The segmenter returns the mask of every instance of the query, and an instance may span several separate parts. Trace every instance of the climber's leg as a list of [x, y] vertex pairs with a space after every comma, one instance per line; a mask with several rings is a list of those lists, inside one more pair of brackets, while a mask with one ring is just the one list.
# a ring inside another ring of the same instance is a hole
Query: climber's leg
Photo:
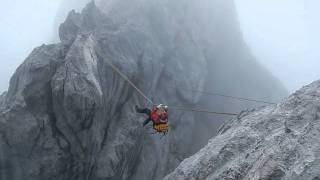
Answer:
[[143, 122], [143, 126], [147, 125], [151, 120], [152, 119], [148, 118]]
[[151, 110], [147, 108], [140, 108], [137, 106], [135, 107], [136, 111], [136, 112], [141, 113], [143, 113], [149, 116], [151, 116]]

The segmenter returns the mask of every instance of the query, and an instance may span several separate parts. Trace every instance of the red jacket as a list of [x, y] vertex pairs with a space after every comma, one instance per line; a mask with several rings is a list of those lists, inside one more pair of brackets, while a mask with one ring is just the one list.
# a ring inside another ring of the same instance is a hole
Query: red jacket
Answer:
[[151, 117], [152, 121], [156, 124], [167, 123], [168, 121], [168, 114], [167, 112], [163, 112], [163, 113], [159, 115], [156, 108], [153, 108], [152, 112], [151, 113]]

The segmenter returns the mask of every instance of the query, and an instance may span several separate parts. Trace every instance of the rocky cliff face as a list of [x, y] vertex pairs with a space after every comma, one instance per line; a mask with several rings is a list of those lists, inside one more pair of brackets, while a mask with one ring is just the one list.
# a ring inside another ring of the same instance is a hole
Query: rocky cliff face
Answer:
[[247, 179], [254, 179], [291, 180], [306, 179], [315, 180], [320, 178], [320, 144], [318, 139], [320, 126], [320, 80], [301, 89], [277, 105], [265, 107], [258, 110], [246, 111], [242, 112], [239, 116], [224, 124], [220, 130], [218, 136], [210, 140], [209, 144], [197, 153], [189, 158], [183, 161], [177, 169], [164, 179], [168, 179]]
[[[167, 137], [162, 139], [149, 133], [150, 129], [140, 127], [144, 117], [134, 112], [134, 105], [149, 106], [106, 62], [112, 62], [156, 102], [172, 105], [195, 106], [202, 102], [206, 105], [211, 104], [203, 101], [201, 96], [171, 86], [177, 84], [182, 87], [203, 90], [213, 83], [218, 87], [224, 85], [215, 80], [224, 75], [219, 69], [224, 67], [234, 74], [238, 74], [237, 80], [242, 82], [242, 87], [252, 88], [258, 98], [266, 97], [270, 100], [281, 97], [285, 92], [280, 84], [251, 58], [247, 59], [249, 52], [243, 46], [240, 30], [235, 19], [232, 1], [227, 0], [205, 1], [193, 1], [183, 0], [177, 1], [137, 0], [128, 2], [120, 0], [116, 1], [100, 1], [97, 5], [90, 3], [80, 14], [73, 11], [59, 28], [61, 43], [51, 45], [43, 45], [35, 49], [18, 69], [12, 78], [8, 92], [0, 98], [0, 180], [13, 180], [59, 180], [150, 179], [160, 179], [171, 171], [186, 157], [203, 145], [194, 141], [205, 142], [208, 137], [199, 136], [200, 132], [211, 134], [212, 129], [200, 129], [194, 114], [175, 111], [171, 111], [171, 132]], [[233, 60], [240, 67], [223, 65], [226, 55], [230, 64]], [[237, 86], [230, 83], [225, 89], [230, 92]], [[232, 109], [233, 105], [228, 108], [223, 100], [220, 106], [224, 110]], [[259, 72], [259, 75], [251, 76], [246, 71]], [[210, 2], [214, 2], [214, 6], [199, 6]], [[260, 87], [258, 93], [253, 89]], [[229, 53], [238, 57], [234, 59]], [[234, 103], [235, 108], [241, 105]]]

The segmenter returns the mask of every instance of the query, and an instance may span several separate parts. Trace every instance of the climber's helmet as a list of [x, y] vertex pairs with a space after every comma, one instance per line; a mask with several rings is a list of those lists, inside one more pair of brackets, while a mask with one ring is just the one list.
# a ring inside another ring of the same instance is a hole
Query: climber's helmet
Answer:
[[163, 106], [163, 104], [159, 104], [157, 107], [157, 109], [163, 109], [164, 104]]
[[160, 103], [157, 107], [157, 109], [163, 112], [163, 111], [167, 111], [168, 110], [168, 106], [161, 104]]
[[168, 106], [166, 105], [164, 105], [164, 109], [167, 113], [168, 109]]

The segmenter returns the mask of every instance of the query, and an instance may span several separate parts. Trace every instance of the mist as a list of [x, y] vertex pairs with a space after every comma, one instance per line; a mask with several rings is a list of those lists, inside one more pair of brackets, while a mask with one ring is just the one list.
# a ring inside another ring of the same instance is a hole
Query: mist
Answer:
[[82, 9], [89, 0], [76, 1], [76, 0], [32, 0], [24, 1], [26, 0], [2, 0], [0, 8], [0, 57], [1, 61], [0, 72], [0, 93], [1, 93], [7, 90], [9, 85], [9, 81], [16, 69], [32, 51], [36, 47], [40, 46], [42, 44], [49, 44], [59, 42], [58, 33], [58, 27], [64, 20], [71, 9], [79, 11]]
[[34, 48], [44, 43], [51, 43], [52, 39], [51, 38], [54, 32], [53, 30], [53, 26], [57, 10], [61, 0], [32, 0], [28, 1], [20, 0], [2, 0], [0, 8], [0, 34], [1, 38], [0, 45], [0, 57], [1, 61], [0, 72], [0, 92], [7, 90], [10, 78], [16, 69]]
[[239, 18], [245, 39], [253, 53], [261, 63], [265, 65], [273, 74], [281, 80], [290, 92], [298, 89], [302, 86], [312, 82], [320, 78], [320, 72], [318, 68], [320, 64], [319, 59], [318, 43], [320, 39], [319, 33], [320, 25], [319, 19], [320, 15], [318, 9], [320, 6], [320, 2], [315, 0], [280, 0], [261, 0], [257, 1], [247, 0], [236, 0], [238, 10]]
[[[304, 85], [320, 78], [320, 73], [317, 69], [319, 66], [319, 54], [317, 49], [320, 38], [318, 34], [320, 28], [320, 24], [317, 20], [320, 14], [317, 10], [320, 4], [320, 2], [313, 0], [284, 0], [280, 1], [274, 0], [262, 0], [258, 1], [246, 0], [237, 0], [236, 3], [240, 22], [244, 37], [254, 56], [276, 76], [280, 79], [289, 91], [293, 91]], [[0, 51], [1, 64], [0, 69], [1, 74], [0, 79], [0, 92], [5, 91], [8, 87], [10, 78], [16, 69], [34, 48], [44, 43], [52, 43], [58, 41], [58, 34], [57, 29], [59, 25], [64, 19], [69, 11], [74, 8], [79, 11], [85, 4], [88, 0], [77, 1], [73, 0], [66, 1], [60, 0], [31, 0], [27, 1], [19, 0], [3, 0], [0, 9], [0, 32], [1, 36]]]

